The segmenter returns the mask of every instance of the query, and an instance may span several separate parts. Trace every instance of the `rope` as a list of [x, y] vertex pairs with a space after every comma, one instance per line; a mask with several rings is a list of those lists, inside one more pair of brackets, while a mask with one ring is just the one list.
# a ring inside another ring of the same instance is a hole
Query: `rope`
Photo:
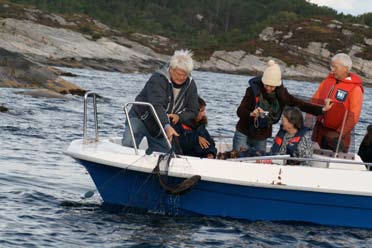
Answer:
[[161, 187], [168, 193], [174, 195], [179, 195], [185, 193], [198, 183], [201, 178], [201, 176], [197, 175], [191, 176], [191, 177], [184, 180], [180, 183], [174, 186], [168, 185], [166, 181], [163, 177], [160, 172], [160, 166], [161, 162], [165, 161], [166, 163], [166, 168], [165, 172], [166, 172], [165, 176], [168, 176], [168, 170], [170, 162], [172, 158], [171, 154], [163, 154], [159, 156], [156, 166], [153, 171], [158, 176]]

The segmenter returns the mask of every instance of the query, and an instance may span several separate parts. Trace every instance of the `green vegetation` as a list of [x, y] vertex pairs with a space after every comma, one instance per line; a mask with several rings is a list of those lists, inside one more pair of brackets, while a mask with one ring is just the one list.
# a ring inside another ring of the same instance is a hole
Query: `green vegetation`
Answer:
[[[70, 15], [76, 13], [89, 15], [107, 25], [125, 33], [131, 33], [138, 32], [146, 34], [156, 34], [165, 36], [177, 42], [179, 46], [191, 48], [200, 56], [207, 55], [211, 52], [218, 49], [233, 49], [255, 39], [264, 27], [271, 25], [284, 25], [299, 22], [305, 18], [314, 16], [335, 19], [345, 22], [350, 22], [372, 25], [372, 13], [356, 17], [349, 15], [340, 15], [334, 10], [327, 7], [320, 7], [303, 0], [180, 0], [97, 0], [93, 1], [89, 0], [12, 0], [11, 2], [34, 5], [42, 10]], [[91, 30], [84, 31], [92, 33]], [[323, 30], [313, 30], [319, 32]]]

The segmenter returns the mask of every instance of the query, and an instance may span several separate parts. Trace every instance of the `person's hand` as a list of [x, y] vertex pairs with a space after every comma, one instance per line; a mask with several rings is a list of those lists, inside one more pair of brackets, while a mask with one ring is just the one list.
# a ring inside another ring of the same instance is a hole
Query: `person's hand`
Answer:
[[325, 106], [322, 108], [322, 111], [325, 112], [331, 109], [334, 104], [331, 100], [330, 98], [326, 98], [324, 101]]
[[208, 159], [214, 159], [214, 155], [211, 153], [210, 152], [207, 156]]
[[250, 114], [251, 117], [258, 118], [260, 114], [260, 113], [264, 111], [262, 108], [258, 107], [257, 108], [253, 110]]
[[179, 115], [175, 114], [168, 114], [169, 119], [171, 120], [172, 124], [177, 124], [179, 120]]
[[168, 138], [170, 142], [172, 142], [173, 136], [179, 136], [179, 135], [172, 126], [169, 125], [166, 129], [165, 131], [166, 131], [167, 138]]
[[202, 149], [206, 149], [209, 148], [210, 143], [203, 137], [201, 136], [198, 137], [199, 144]]

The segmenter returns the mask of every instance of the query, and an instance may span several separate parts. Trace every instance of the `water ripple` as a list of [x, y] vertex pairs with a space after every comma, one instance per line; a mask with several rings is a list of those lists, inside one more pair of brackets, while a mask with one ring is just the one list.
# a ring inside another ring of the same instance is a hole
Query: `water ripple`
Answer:
[[[0, 124], [1, 141], [0, 146], [0, 202], [0, 247], [217, 247], [370, 247], [372, 243], [372, 230], [338, 228], [296, 223], [254, 222], [229, 219], [196, 216], [186, 217], [172, 217], [129, 208], [112, 209], [103, 204], [100, 197], [97, 193], [90, 197], [85, 197], [87, 192], [95, 190], [95, 186], [85, 169], [63, 153], [70, 141], [82, 137], [83, 105], [83, 97], [67, 96], [62, 99], [46, 99], [16, 94], [22, 90], [1, 88], [1, 103], [6, 105], [10, 110], [6, 113], [1, 113]], [[93, 90], [104, 98], [98, 98], [99, 136], [121, 136], [125, 119], [123, 108], [125, 103], [134, 99], [148, 78], [150, 74], [125, 74], [76, 69], [65, 69], [80, 76], [67, 79], [84, 88]], [[244, 94], [250, 77], [217, 73], [195, 72], [193, 76], [197, 82], [199, 94], [207, 101], [208, 128], [213, 136], [228, 136], [225, 142], [230, 142], [237, 122], [236, 109]], [[359, 144], [365, 132], [365, 126], [371, 122], [372, 111], [369, 102], [365, 101], [360, 121], [356, 129], [357, 139], [354, 144]], [[314, 92], [318, 84], [290, 81], [284, 81], [290, 92], [298, 94]], [[89, 104], [89, 135], [94, 135], [91, 111]], [[368, 88], [364, 99], [370, 99], [372, 90]]]

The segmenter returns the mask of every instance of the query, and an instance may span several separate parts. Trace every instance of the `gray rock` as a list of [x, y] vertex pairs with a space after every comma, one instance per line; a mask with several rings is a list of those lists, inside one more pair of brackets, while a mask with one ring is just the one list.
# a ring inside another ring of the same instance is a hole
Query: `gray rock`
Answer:
[[338, 25], [334, 23], [331, 23], [327, 25], [328, 28], [333, 29], [339, 29], [343, 27], [340, 25]]
[[44, 14], [43, 17], [51, 20], [51, 21], [56, 23], [62, 26], [76, 26], [76, 24], [71, 22], [67, 22], [62, 16], [55, 14], [51, 13], [53, 14]]
[[307, 48], [306, 48], [302, 50], [312, 55], [318, 56], [324, 58], [329, 58], [331, 54], [329, 50], [325, 49], [327, 43], [314, 42], [310, 42]]
[[4, 49], [0, 48], [0, 87], [22, 88], [37, 89], [48, 89], [55, 92], [76, 94], [76, 93], [84, 90], [77, 86], [59, 77], [59, 75], [56, 70], [44, 65], [38, 64], [31, 61], [21, 54], [8, 51]]
[[105, 31], [110, 31], [110, 28], [106, 25], [96, 20], [93, 20], [93, 23], [102, 30]]
[[370, 60], [365, 60], [358, 57], [351, 56], [353, 63], [353, 70], [354, 70], [361, 76], [362, 76], [364, 83], [369, 84], [371, 84], [372, 72], [372, 61]]
[[331, 22], [338, 25], [342, 25], [344, 24], [340, 21], [336, 20], [332, 20]]
[[[0, 19], [0, 47], [6, 50], [0, 50], [0, 83], [3, 87], [18, 87], [48, 89], [60, 93], [69, 93], [84, 94], [84, 90], [70, 84], [59, 77], [59, 73], [49, 67], [42, 65], [53, 65], [66, 66], [125, 72], [150, 71], [162, 65], [169, 60], [169, 56], [155, 52], [159, 47], [169, 53], [179, 46], [166, 37], [156, 35], [132, 34], [130, 40], [121, 36], [120, 32], [113, 30], [97, 21], [92, 21], [95, 26], [104, 31], [116, 35], [95, 40], [88, 35], [84, 35], [67, 29], [51, 27], [35, 23], [38, 18], [47, 18], [63, 27], [71, 24], [61, 16], [53, 14], [45, 14], [35, 9], [28, 9], [25, 14], [30, 20]], [[294, 36], [293, 32], [284, 33], [271, 27], [266, 27], [259, 36], [260, 41], [269, 41], [280, 48], [285, 48], [289, 55], [294, 55], [306, 59], [306, 65], [287, 65], [278, 58], [274, 58], [281, 66], [284, 78], [304, 79], [311, 81], [325, 77], [329, 71], [329, 61], [332, 54], [326, 47], [327, 43], [310, 42], [308, 46], [303, 48], [298, 45], [291, 45], [286, 42]], [[249, 74], [254, 75], [262, 73], [270, 57], [262, 57], [265, 51], [261, 48], [257, 48], [254, 55], [248, 54], [244, 51], [215, 51], [209, 59], [199, 62], [195, 60], [195, 69]], [[371, 62], [354, 56], [365, 48], [365, 44], [356, 44], [351, 48], [345, 48], [350, 50], [356, 72], [366, 79], [371, 77]], [[342, 29], [343, 22], [332, 20], [328, 27], [334, 29]], [[343, 28], [342, 33], [346, 36], [351, 36], [354, 32]], [[13, 54], [8, 60], [1, 55], [5, 51]], [[372, 44], [371, 39], [365, 38], [364, 42], [367, 46]], [[320, 20], [312, 19], [313, 22], [323, 22]], [[140, 44], [143, 42], [150, 45], [146, 46]], [[297, 27], [296, 30], [300, 30], [304, 27]], [[74, 25], [80, 22], [74, 21]]]
[[[122, 65], [121, 71], [130, 72], [136, 67], [136, 71], [140, 68], [150, 69], [154, 64], [161, 64], [165, 62], [160, 59], [152, 56], [148, 53], [144, 53], [119, 44], [108, 38], [102, 38], [96, 41], [89, 40], [84, 35], [70, 30], [50, 27], [23, 20], [17, 20], [8, 18], [0, 20], [0, 25], [2, 28], [0, 38], [0, 46], [9, 51], [26, 54], [29, 59], [46, 64], [60, 65], [78, 67], [90, 66], [94, 64], [93, 68], [100, 69], [106, 69], [105, 63], [109, 64]], [[168, 41], [165, 37], [155, 36], [154, 41], [168, 46]]]
[[312, 18], [310, 20], [317, 23], [322, 23], [322, 21], [318, 19]]
[[368, 25], [355, 23], [353, 24], [352, 25], [352, 26], [357, 27], [366, 28], [364, 29], [369, 29], [370, 27]]
[[289, 33], [285, 35], [284, 34], [283, 39], [290, 39], [293, 35], [293, 34], [290, 30], [290, 32], [287, 32]]
[[[268, 59], [273, 59], [281, 66], [283, 78], [289, 79], [313, 81], [319, 82], [327, 76], [329, 72], [329, 63], [332, 55], [329, 50], [325, 49], [326, 43], [311, 42], [307, 48], [300, 49], [299, 47], [293, 47], [294, 51], [289, 50], [288, 53], [294, 53], [306, 58], [306, 65], [293, 65], [289, 66], [278, 58], [261, 57], [259, 53], [255, 55], [245, 53], [244, 51], [234, 51], [236, 52], [218, 51], [214, 52], [210, 59], [200, 64], [200, 69], [212, 71], [221, 71], [229, 73], [240, 73], [252, 75], [261, 75], [266, 67]], [[362, 77], [365, 83], [369, 84], [369, 78], [372, 78], [372, 61], [364, 60], [353, 55], [362, 51], [362, 47], [354, 45], [349, 54], [351, 56], [353, 63], [353, 70]]]
[[371, 46], [372, 46], [372, 39], [364, 38], [364, 41], [366, 45]]
[[267, 27], [259, 34], [259, 38], [264, 41], [268, 41], [273, 40], [275, 39], [274, 28], [272, 27]]
[[351, 36], [355, 34], [351, 31], [346, 29], [342, 29], [342, 34], [346, 36]]

